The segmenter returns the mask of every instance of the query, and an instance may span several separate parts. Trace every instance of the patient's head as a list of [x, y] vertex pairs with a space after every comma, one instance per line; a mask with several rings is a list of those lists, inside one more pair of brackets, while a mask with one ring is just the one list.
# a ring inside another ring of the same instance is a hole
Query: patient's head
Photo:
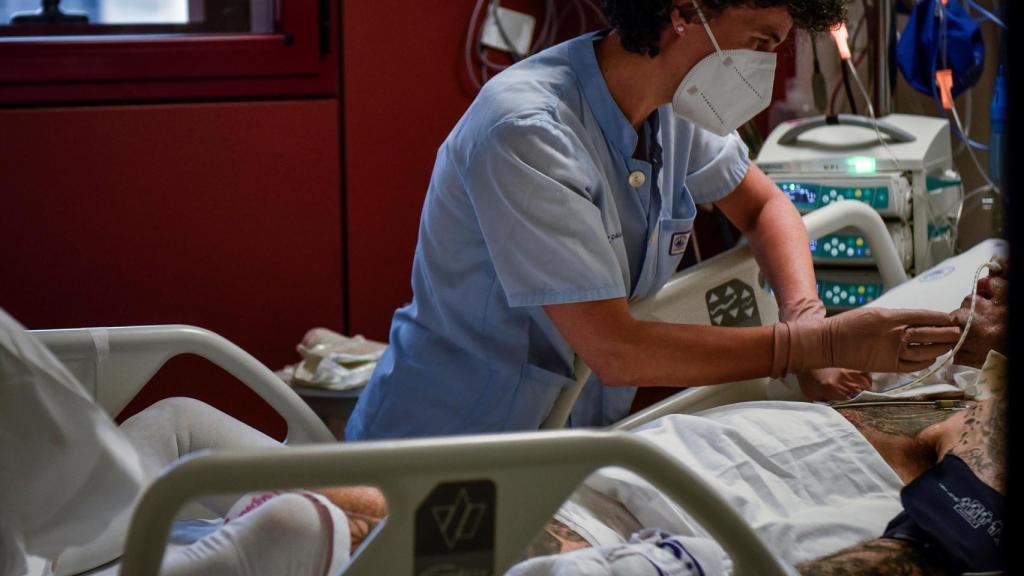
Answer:
[[[995, 350], [1005, 354], [1008, 323], [1008, 302], [1009, 298], [1008, 265], [1004, 260], [1000, 272], [992, 272], [986, 277], [979, 279], [977, 286], [977, 298], [974, 317], [966, 340], [955, 358], [955, 364], [978, 367], [984, 363], [989, 350]], [[952, 313], [961, 326], [966, 325], [971, 305], [971, 297], [969, 293], [964, 299], [960, 308]]]

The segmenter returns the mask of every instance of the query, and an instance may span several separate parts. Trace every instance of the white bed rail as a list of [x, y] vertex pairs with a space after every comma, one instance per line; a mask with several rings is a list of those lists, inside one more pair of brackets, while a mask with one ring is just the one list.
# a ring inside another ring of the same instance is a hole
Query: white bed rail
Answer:
[[[377, 485], [387, 497], [390, 514], [369, 543], [354, 557], [345, 574], [402, 576], [416, 573], [418, 537], [445, 534], [440, 521], [417, 525], [418, 512], [435, 502], [426, 500], [440, 483], [493, 481], [493, 573], [501, 574], [516, 561], [560, 505], [591, 472], [606, 466], [618, 466], [637, 472], [681, 506], [716, 539], [733, 560], [737, 575], [779, 576], [793, 574], [744, 521], [741, 515], [697, 474], [655, 444], [624, 432], [539, 432], [295, 447], [287, 451], [252, 450], [205, 454], [182, 461], [159, 477], [145, 493], [134, 513], [120, 573], [135, 576], [157, 576], [173, 519], [179, 507], [199, 495], [316, 486]], [[452, 570], [461, 566], [450, 555], [447, 561]], [[488, 503], [472, 502], [485, 515]]]
[[861, 232], [865, 237], [879, 271], [884, 289], [888, 290], [907, 281], [908, 277], [899, 254], [885, 223], [876, 211], [862, 202], [850, 201], [831, 204], [804, 215], [803, 219], [811, 240], [836, 232], [845, 227], [851, 227]]
[[108, 414], [115, 417], [150, 379], [170, 359], [181, 354], [193, 354], [209, 361], [226, 371], [253, 390], [284, 418], [288, 426], [287, 439], [290, 444], [337, 442], [329, 430], [302, 399], [264, 365], [241, 348], [211, 331], [188, 325], [143, 326], [30, 331], [62, 361]]
[[[631, 304], [631, 313], [638, 319], [677, 323], [710, 324], [711, 319], [705, 299], [708, 289], [731, 280], [739, 280], [753, 290], [762, 325], [777, 322], [778, 310], [773, 297], [763, 288], [763, 277], [749, 245], [743, 244], [678, 273], [654, 296]], [[847, 227], [856, 229], [864, 235], [873, 254], [886, 291], [908, 280], [907, 276], [891, 236], [878, 213], [863, 203], [851, 201], [833, 204], [806, 214], [803, 218], [810, 239], [817, 239]], [[649, 410], [636, 414], [617, 424], [615, 428], [632, 427], [667, 413], [675, 413], [691, 402], [703, 409], [729, 402], [765, 399], [769, 378], [684, 390]], [[584, 362], [577, 356], [575, 368], [576, 384], [563, 389], [541, 429], [563, 428], [591, 372]]]

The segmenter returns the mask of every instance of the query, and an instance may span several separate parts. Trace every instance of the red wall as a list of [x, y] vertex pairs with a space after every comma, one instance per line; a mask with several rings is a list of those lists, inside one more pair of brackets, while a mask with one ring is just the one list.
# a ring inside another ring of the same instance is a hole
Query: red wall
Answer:
[[349, 330], [376, 339], [386, 340], [393, 310], [411, 299], [411, 269], [421, 207], [438, 147], [472, 100], [461, 66], [466, 29], [474, 3], [470, 0], [435, 2], [415, 8], [400, 0], [376, 0], [372, 2], [344, 2], [342, 35], [347, 229], [346, 239], [349, 275]]
[[[191, 323], [219, 332], [274, 369], [296, 360], [295, 345], [309, 327], [343, 328], [338, 104], [334, 99], [256, 103], [196, 104], [0, 110], [0, 306], [29, 328]], [[177, 370], [147, 393], [149, 400], [185, 385], [204, 399], [273, 432], [280, 432], [280, 423], [237, 383], [210, 370]]]

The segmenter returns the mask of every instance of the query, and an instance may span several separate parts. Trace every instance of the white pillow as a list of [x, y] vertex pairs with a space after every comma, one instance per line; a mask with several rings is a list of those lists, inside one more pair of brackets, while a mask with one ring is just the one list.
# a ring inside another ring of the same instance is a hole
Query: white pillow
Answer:
[[865, 306], [891, 308], [916, 308], [946, 312], [950, 312], [960, 307], [963, 298], [971, 293], [974, 287], [973, 280], [978, 268], [995, 256], [1006, 256], [1008, 251], [1008, 243], [1001, 239], [987, 239], [961, 254], [947, 259], [900, 285], [886, 292]]

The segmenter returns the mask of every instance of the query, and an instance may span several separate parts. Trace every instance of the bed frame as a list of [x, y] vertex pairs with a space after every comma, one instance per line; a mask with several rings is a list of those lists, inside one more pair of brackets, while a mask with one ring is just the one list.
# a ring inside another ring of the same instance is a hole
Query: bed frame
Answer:
[[[253, 357], [217, 334], [188, 325], [33, 331], [68, 367], [109, 414], [116, 415], [169, 358], [189, 352], [213, 362], [252, 388], [287, 420], [290, 451], [247, 450], [228, 453], [207, 453], [180, 461], [148, 487], [134, 513], [120, 573], [136, 576], [158, 575], [172, 520], [182, 507], [199, 495], [271, 489], [362, 484], [377, 485], [386, 495], [391, 513], [353, 558], [344, 574], [416, 574], [448, 565], [450, 574], [492, 574], [507, 571], [570, 494], [593, 470], [618, 465], [640, 474], [674, 500], [715, 537], [733, 560], [736, 574], [774, 576], [793, 574], [766, 546], [740, 515], [699, 476], [658, 447], [624, 431], [666, 414], [694, 411], [735, 402], [773, 397], [771, 380], [761, 379], [683, 391], [603, 431], [552, 431], [340, 444], [296, 393]], [[633, 304], [636, 317], [671, 322], [710, 324], [705, 298], [709, 288], [737, 279], [753, 289], [762, 324], [777, 321], [777, 309], [748, 246], [742, 245], [678, 274], [653, 298]], [[860, 229], [873, 249], [886, 289], [901, 283], [907, 278], [881, 217], [865, 205], [849, 202], [825, 207], [803, 217], [812, 239], [849, 226]], [[474, 530], [452, 535], [430, 514], [446, 504], [457, 506], [460, 501], [482, 514]], [[564, 390], [543, 428], [562, 428], [590, 370], [577, 361], [577, 385]], [[413, 550], [413, 554], [396, 554], [394, 550]]]

